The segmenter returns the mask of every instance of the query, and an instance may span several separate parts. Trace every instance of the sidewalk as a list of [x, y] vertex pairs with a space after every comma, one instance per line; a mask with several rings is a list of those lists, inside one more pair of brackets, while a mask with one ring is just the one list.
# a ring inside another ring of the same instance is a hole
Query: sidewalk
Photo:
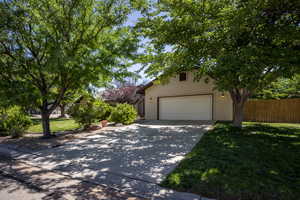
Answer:
[[8, 178], [4, 176], [0, 175], [0, 198], [4, 200], [12, 200], [16, 199], [16, 200], [20, 199], [29, 200], [34, 200], [45, 199], [47, 195], [47, 194], [42, 191], [36, 190], [27, 186], [22, 183], [15, 180], [11, 178]]
[[14, 160], [2, 154], [0, 156], [0, 197], [4, 200], [8, 199], [21, 200], [36, 200], [40, 199], [47, 200], [54, 199], [65, 200], [80, 199], [85, 200], [94, 199], [105, 200], [103, 199], [120, 200], [145, 200], [142, 198], [134, 196], [116, 189], [106, 187], [96, 184], [90, 183], [86, 181], [69, 177], [52, 171], [43, 169], [39, 167], [29, 165], [20, 161]]

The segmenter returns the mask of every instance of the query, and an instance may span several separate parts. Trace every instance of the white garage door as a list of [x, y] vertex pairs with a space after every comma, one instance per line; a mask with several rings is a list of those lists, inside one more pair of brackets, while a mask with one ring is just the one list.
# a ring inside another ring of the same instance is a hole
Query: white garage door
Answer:
[[162, 120], [212, 120], [212, 95], [198, 95], [197, 96], [193, 96], [171, 97], [165, 97], [159, 98], [159, 119]]

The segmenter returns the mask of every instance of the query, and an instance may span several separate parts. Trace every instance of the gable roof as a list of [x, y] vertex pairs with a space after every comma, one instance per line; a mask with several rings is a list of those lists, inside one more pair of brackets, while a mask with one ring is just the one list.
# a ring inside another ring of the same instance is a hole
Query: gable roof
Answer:
[[137, 93], [141, 94], [145, 94], [145, 90], [149, 88], [155, 84], [153, 82], [158, 79], [155, 79], [151, 81], [145, 85], [140, 88], [137, 92]]
[[[154, 85], [154, 81], [155, 81], [159, 78], [157, 78], [153, 80], [148, 83], [140, 88], [137, 92], [137, 93], [144, 94], [145, 94], [145, 90], [149, 88]], [[187, 71], [183, 71], [181, 72], [185, 72]], [[196, 66], [195, 69], [197, 69]], [[179, 71], [178, 73], [180, 73]]]

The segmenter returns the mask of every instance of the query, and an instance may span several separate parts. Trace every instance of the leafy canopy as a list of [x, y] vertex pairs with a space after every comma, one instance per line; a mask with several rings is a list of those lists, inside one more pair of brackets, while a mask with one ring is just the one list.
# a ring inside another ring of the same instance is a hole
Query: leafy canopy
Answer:
[[247, 0], [183, 0], [179, 1], [169, 0], [163, 0], [156, 3], [138, 25], [142, 34], [149, 39], [148, 55], [141, 60], [148, 65], [146, 73], [151, 76], [159, 75], [161, 80], [166, 80], [171, 76], [181, 71], [195, 71], [195, 80], [201, 79], [205, 75], [211, 77], [214, 81], [217, 89], [221, 91], [229, 91], [233, 102], [233, 124], [238, 127], [242, 127], [243, 115], [243, 107], [248, 98], [256, 91], [261, 89], [279, 77], [290, 77], [300, 69], [300, 17], [299, 13], [300, 7], [299, 1], [293, 0]]
[[294, 76], [294, 77], [290, 79], [286, 78], [280, 78], [276, 81], [272, 83], [260, 91], [256, 93], [252, 96], [252, 98], [265, 99], [274, 99], [293, 98], [300, 98], [300, 76], [299, 74]]
[[126, 69], [131, 58], [134, 58], [138, 40], [133, 35], [131, 29], [123, 25], [132, 9], [133, 4], [126, 0], [117, 1], [111, 0], [102, 1], [92, 0], [20, 0], [0, 1], [0, 11], [1, 15], [0, 24], [0, 93], [5, 95], [12, 102], [25, 105], [32, 104], [42, 109], [48, 107], [50, 113], [58, 104], [68, 90], [75, 90], [79, 88], [85, 88], [91, 85], [103, 85], [114, 77], [129, 75]]
[[217, 88], [221, 90], [234, 91], [248, 96], [254, 91], [264, 87], [277, 78], [281, 76], [291, 77], [300, 67], [300, 30], [299, 1], [291, 0], [280, 1], [274, 0], [214, 0], [206, 1], [184, 0], [180, 1], [162, 0], [152, 7], [147, 15], [138, 24], [142, 34], [150, 39], [148, 50], [148, 54], [142, 61], [148, 64], [147, 73], [151, 76], [161, 75], [161, 79], [167, 78], [179, 71], [195, 70], [198, 78], [205, 74], [215, 79]]

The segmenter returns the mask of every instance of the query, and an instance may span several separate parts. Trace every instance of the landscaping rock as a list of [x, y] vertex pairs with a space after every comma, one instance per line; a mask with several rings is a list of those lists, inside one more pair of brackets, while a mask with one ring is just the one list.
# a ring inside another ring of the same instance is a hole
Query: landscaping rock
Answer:
[[121, 123], [116, 123], [115, 126], [118, 127], [122, 127], [124, 125]]

